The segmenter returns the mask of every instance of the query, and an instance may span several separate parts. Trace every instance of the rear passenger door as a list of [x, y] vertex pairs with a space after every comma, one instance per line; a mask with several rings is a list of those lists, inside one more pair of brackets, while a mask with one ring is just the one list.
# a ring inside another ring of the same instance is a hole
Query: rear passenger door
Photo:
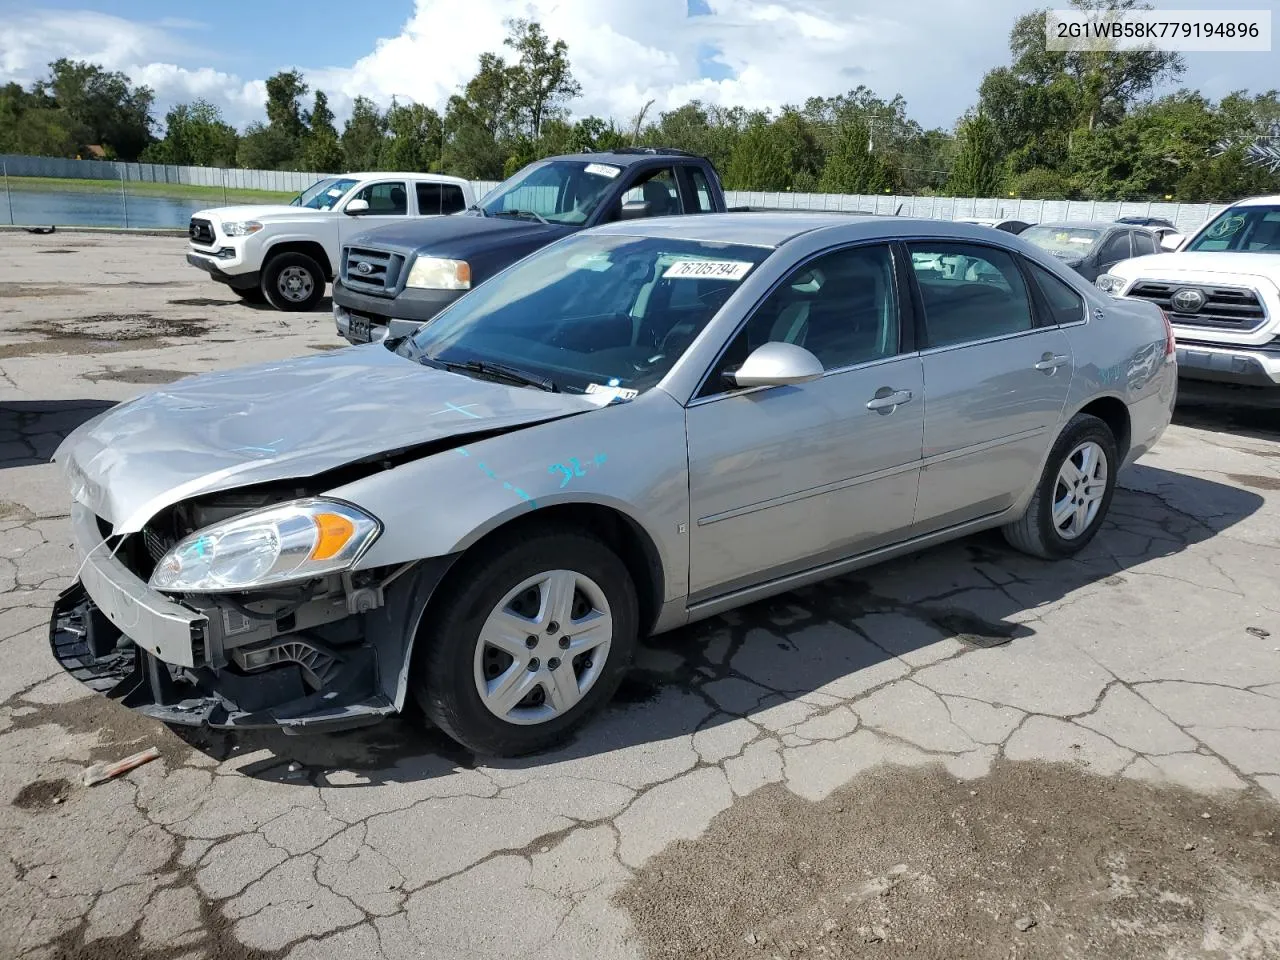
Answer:
[[1064, 408], [1073, 371], [1070, 341], [1047, 311], [1034, 309], [1032, 291], [1015, 255], [1001, 249], [970, 243], [919, 241], [908, 245], [918, 295], [923, 308], [924, 332], [923, 368], [926, 398], [924, 453], [914, 531], [923, 534], [1006, 510], [1035, 479], [1045, 451], [1053, 441]]

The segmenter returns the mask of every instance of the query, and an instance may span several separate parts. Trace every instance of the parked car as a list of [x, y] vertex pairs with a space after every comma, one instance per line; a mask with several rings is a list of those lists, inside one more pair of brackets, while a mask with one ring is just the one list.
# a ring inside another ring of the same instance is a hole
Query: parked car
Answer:
[[1107, 222], [1064, 222], [1041, 223], [1029, 228], [1019, 236], [1044, 250], [1090, 281], [1122, 260], [1157, 253], [1157, 242], [1151, 231], [1145, 228]]
[[354, 234], [367, 231], [371, 226], [437, 217], [463, 210], [475, 201], [470, 182], [456, 177], [421, 173], [353, 173], [319, 180], [287, 205], [230, 206], [199, 211], [190, 218], [188, 261], [250, 302], [265, 299], [279, 310], [311, 310], [321, 301], [327, 281], [334, 278], [341, 244]]
[[577, 233], [528, 256], [403, 339], [192, 377], [113, 408], [75, 430], [54, 453], [70, 485], [78, 582], [58, 597], [50, 628], [54, 656], [76, 677], [150, 716], [174, 723], [315, 730], [367, 723], [417, 700], [434, 723], [475, 752], [518, 755], [559, 742], [611, 698], [641, 637], [977, 530], [1001, 527], [1011, 545], [1040, 558], [1072, 557], [1100, 532], [1120, 469], [1149, 451], [1169, 422], [1177, 383], [1170, 331], [1156, 305], [1108, 297], [1020, 238], [969, 225], [913, 219], [731, 214], [627, 221]]
[[1177, 226], [1165, 218], [1141, 216], [1127, 216], [1118, 218], [1115, 222], [1121, 224], [1143, 226], [1150, 230], [1156, 238], [1159, 249], [1166, 250], [1176, 250], [1185, 238]]
[[1021, 233], [1033, 224], [1026, 221], [1015, 219], [968, 217], [956, 218], [955, 222], [978, 224], [995, 228], [1016, 235]]
[[1180, 374], [1187, 378], [1266, 387], [1280, 387], [1280, 196], [1266, 196], [1240, 200], [1206, 223], [1175, 252], [1121, 262], [1096, 279], [1098, 287], [1116, 296], [1153, 302], [1169, 314], [1176, 335]]
[[415, 222], [371, 231], [344, 243], [340, 272], [333, 289], [334, 316], [338, 334], [354, 344], [386, 337], [392, 318], [419, 324], [430, 320], [444, 307], [527, 254], [565, 236], [602, 223], [639, 218], [726, 211], [719, 177], [709, 160], [686, 152], [663, 148], [628, 148], [606, 153], [587, 153], [553, 157], [527, 165], [463, 215], [445, 221]]

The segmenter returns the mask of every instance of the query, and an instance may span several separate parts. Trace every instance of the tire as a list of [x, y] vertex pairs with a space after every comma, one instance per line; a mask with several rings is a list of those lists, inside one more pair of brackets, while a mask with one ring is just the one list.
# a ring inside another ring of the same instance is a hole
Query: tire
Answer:
[[[494, 543], [459, 561], [419, 635], [411, 675], [412, 689], [428, 720], [475, 754], [511, 757], [540, 751], [562, 741], [608, 703], [628, 670], [638, 641], [639, 617], [635, 587], [624, 563], [600, 540], [581, 532], [547, 532]], [[571, 596], [572, 611], [567, 628], [549, 608], [557, 597]], [[600, 648], [605, 650], [603, 663], [598, 662]]]
[[260, 304], [265, 302], [265, 297], [262, 291], [261, 287], [250, 287], [248, 288], [232, 288], [236, 295], [247, 304]]
[[304, 254], [293, 252], [284, 252], [276, 255], [269, 260], [262, 271], [261, 292], [272, 306], [281, 311], [309, 311], [315, 308], [323, 297], [326, 283], [324, 272], [314, 259]]
[[[1020, 519], [1003, 527], [1004, 538], [1016, 549], [1043, 559], [1059, 559], [1073, 556], [1087, 546], [1103, 524], [1113, 496], [1119, 462], [1116, 441], [1109, 427], [1097, 417], [1080, 413], [1068, 423], [1053, 446], [1039, 482], [1024, 514]], [[1064, 474], [1069, 457], [1078, 475], [1087, 449], [1101, 466], [1085, 466], [1091, 475], [1077, 482]], [[1069, 502], [1075, 505], [1069, 512], [1060, 514], [1060, 523], [1054, 520], [1055, 505], [1064, 506]], [[1078, 482], [1074, 489], [1069, 485]]]

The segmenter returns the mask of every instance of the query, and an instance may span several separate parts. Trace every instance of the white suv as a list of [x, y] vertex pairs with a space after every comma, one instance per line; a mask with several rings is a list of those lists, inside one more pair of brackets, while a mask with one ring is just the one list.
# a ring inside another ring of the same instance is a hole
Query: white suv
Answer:
[[1179, 374], [1187, 378], [1280, 388], [1280, 195], [1241, 200], [1226, 209], [1192, 235], [1178, 251], [1124, 260], [1096, 279], [1096, 286], [1113, 295], [1156, 302], [1167, 314], [1175, 334]]
[[353, 235], [410, 218], [446, 215], [464, 210], [476, 201], [468, 181], [455, 177], [422, 173], [351, 173], [318, 181], [287, 205], [232, 206], [199, 211], [190, 219], [188, 262], [229, 286], [248, 301], [264, 298], [280, 310], [308, 310], [316, 306], [323, 296], [326, 282], [333, 279], [341, 246]]

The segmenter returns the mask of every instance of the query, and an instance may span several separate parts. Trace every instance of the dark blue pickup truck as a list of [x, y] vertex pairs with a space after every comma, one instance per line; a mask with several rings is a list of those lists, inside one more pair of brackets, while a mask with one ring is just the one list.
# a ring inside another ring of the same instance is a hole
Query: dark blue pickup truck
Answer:
[[338, 274], [333, 283], [333, 307], [338, 333], [354, 344], [385, 338], [392, 319], [418, 323], [429, 320], [461, 295], [533, 251], [571, 233], [615, 220], [726, 211], [720, 179], [709, 160], [676, 149], [632, 148], [616, 151], [551, 157], [526, 166], [465, 212], [382, 227], [353, 238], [341, 251]]

